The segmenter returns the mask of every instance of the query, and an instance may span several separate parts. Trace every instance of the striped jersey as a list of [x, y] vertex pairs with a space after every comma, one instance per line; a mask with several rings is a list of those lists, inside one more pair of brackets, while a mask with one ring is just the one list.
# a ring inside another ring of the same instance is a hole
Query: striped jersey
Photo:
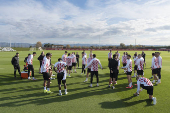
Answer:
[[127, 55], [123, 55], [122, 58], [122, 63], [127, 63]]
[[72, 57], [72, 63], [76, 63], [76, 57], [73, 53], [71, 57]]
[[48, 59], [47, 60], [46, 55], [43, 59], [41, 67], [41, 73], [44, 72], [49, 72], [50, 66], [50, 59]]
[[137, 70], [143, 70], [144, 61], [143, 57], [139, 58], [138, 58], [136, 62], [137, 67], [138, 65]]
[[85, 67], [85, 69], [90, 66], [91, 66], [91, 71], [98, 71], [98, 63], [102, 69], [102, 66], [99, 60], [100, 59], [94, 58], [89, 62], [91, 63], [87, 63], [89, 64]]
[[156, 69], [159, 68], [158, 60], [159, 59], [154, 56], [152, 59], [152, 63], [151, 67], [152, 69]]
[[127, 68], [127, 72], [132, 72], [132, 61], [133, 60], [129, 59], [128, 58], [126, 66], [122, 67], [123, 68]]
[[66, 63], [68, 66], [72, 66], [72, 57], [70, 56], [69, 55], [66, 59]]
[[139, 93], [140, 87], [140, 85], [147, 86], [153, 86], [152, 82], [148, 79], [144, 77], [140, 77], [137, 82], [137, 93]]
[[62, 61], [65, 62], [66, 62], [67, 55], [63, 54], [62, 57]]
[[138, 58], [137, 56], [135, 57], [134, 58], [134, 64], [137, 65], [136, 62]]
[[[88, 65], [93, 58], [88, 58], [87, 62], [87, 66]], [[91, 70], [91, 65], [87, 68], [90, 68]]]
[[54, 66], [55, 67], [57, 68], [57, 73], [65, 72], [64, 71], [66, 66], [66, 63], [61, 61], [62, 62], [56, 62]]

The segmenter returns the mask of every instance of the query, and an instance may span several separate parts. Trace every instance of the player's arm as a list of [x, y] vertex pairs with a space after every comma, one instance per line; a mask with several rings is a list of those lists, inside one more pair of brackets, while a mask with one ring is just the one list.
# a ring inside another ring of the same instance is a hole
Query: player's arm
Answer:
[[133, 95], [137, 95], [135, 96], [139, 95], [140, 91], [143, 91], [141, 90], [140, 89], [140, 81], [137, 81], [137, 92]]
[[100, 60], [99, 59], [99, 64], [102, 70], [103, 70]]
[[153, 70], [154, 63], [154, 59], [152, 57], [152, 63], [151, 67]]
[[92, 64], [93, 60], [91, 60], [90, 63], [88, 63], [86, 67], [85, 66], [84, 70]]
[[128, 61], [126, 65], [127, 66], [122, 67], [124, 70], [124, 68], [128, 68], [130, 62]]
[[57, 63], [55, 63], [53, 69], [57, 74], [56, 68], [57, 66]]

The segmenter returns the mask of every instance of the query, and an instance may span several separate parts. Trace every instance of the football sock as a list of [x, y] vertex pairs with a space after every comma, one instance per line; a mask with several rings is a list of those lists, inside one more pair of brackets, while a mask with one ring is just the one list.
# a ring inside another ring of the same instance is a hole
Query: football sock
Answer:
[[46, 87], [44, 87], [44, 90], [46, 90]]
[[50, 88], [47, 88], [47, 91], [50, 91]]
[[59, 90], [59, 93], [61, 93], [61, 90]]

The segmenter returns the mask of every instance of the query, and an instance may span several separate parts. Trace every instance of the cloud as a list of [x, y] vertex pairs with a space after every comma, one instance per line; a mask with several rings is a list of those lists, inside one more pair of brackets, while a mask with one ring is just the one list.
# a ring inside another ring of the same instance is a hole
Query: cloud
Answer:
[[[95, 40], [99, 39], [104, 42], [101, 44], [120, 44], [122, 41], [126, 44], [131, 44], [135, 38], [140, 39], [139, 44], [154, 44], [160, 41], [154, 42], [151, 39], [155, 36], [169, 37], [170, 33], [170, 16], [167, 15], [170, 9], [170, 2], [167, 0], [154, 0], [150, 1], [144, 0], [140, 1], [122, 0], [109, 0], [105, 1], [101, 0], [89, 0], [85, 3], [85, 7], [81, 8], [81, 6], [76, 5], [66, 0], [55, 0], [57, 1], [49, 0], [40, 1], [30, 0], [17, 0], [13, 1], [4, 1], [0, 6], [0, 37], [1, 41], [9, 41], [11, 30], [11, 35], [12, 41], [17, 42], [25, 42], [34, 43], [37, 41], [54, 43], [99, 43]], [[164, 41], [165, 45], [169, 42]]]

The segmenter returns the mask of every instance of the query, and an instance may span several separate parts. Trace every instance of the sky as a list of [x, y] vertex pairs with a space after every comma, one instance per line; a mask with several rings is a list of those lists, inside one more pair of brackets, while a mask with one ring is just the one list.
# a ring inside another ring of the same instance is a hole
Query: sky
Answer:
[[82, 44], [109, 44], [118, 45], [121, 43], [128, 45], [135, 45], [135, 38], [136, 40], [136, 44], [145, 45], [170, 45], [170, 0], [0, 0], [0, 42], [8, 42], [10, 41], [14, 43], [35, 43], [40, 40], [42, 43], [73, 44], [81, 43]]

